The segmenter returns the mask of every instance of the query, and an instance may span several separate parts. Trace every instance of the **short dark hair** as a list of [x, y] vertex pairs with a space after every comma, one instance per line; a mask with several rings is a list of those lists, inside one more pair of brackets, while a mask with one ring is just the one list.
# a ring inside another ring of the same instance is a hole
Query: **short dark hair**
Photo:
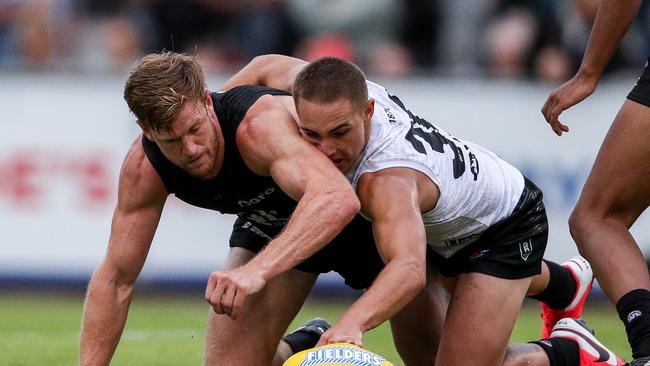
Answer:
[[365, 75], [357, 66], [347, 61], [334, 57], [323, 57], [309, 64], [297, 75], [293, 88], [293, 95], [296, 107], [300, 98], [312, 101], [329, 103], [344, 98], [349, 100], [354, 105], [358, 107], [364, 106], [368, 100], [368, 92]]
[[196, 57], [191, 55], [166, 51], [161, 53], [154, 53], [144, 56], [136, 65], [127, 79], [124, 91], [124, 97], [129, 107], [141, 124], [154, 130], [168, 130], [185, 103], [189, 101], [197, 101], [202, 100], [205, 90], [205, 77]]

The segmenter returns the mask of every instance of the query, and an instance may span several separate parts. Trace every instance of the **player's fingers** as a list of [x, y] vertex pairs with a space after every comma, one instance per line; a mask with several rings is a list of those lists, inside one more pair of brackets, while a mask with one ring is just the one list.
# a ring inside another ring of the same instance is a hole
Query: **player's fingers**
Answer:
[[237, 286], [233, 285], [232, 285], [228, 287], [228, 288], [224, 293], [224, 294], [221, 299], [221, 303], [223, 310], [225, 314], [232, 317], [233, 308], [233, 304], [235, 296], [238, 291], [238, 290]]
[[547, 122], [551, 123], [552, 121], [552, 111], [559, 105], [560, 101], [559, 97], [557, 93], [558, 92], [553, 92], [549, 97], [543, 108], [543, 114]]
[[329, 343], [329, 338], [330, 340], [329, 333], [330, 335], [329, 331], [327, 331], [323, 333], [319, 339], [318, 344], [317, 342], [316, 347], [325, 345]]
[[[362, 346], [362, 343], [360, 339], [351, 335], [341, 334], [339, 335], [335, 335], [328, 337], [325, 341], [324, 339], [324, 344], [341, 343], [355, 344], [356, 345]], [[323, 340], [323, 337], [321, 337], [321, 340]], [[322, 335], [325, 336], [325, 334]]]
[[552, 109], [553, 103], [553, 95], [552, 95], [550, 96], [549, 96], [542, 108], [541, 111], [542, 114], [547, 122], [550, 122], [549, 118], [548, 118], [550, 110]]
[[559, 125], [559, 126], [563, 132], [569, 132], [569, 127], [566, 125], [565, 125], [558, 121]]
[[567, 127], [560, 122], [559, 119], [560, 114], [564, 111], [565, 108], [560, 104], [557, 104], [550, 113], [551, 123], [554, 132], [560, 137], [562, 133]]
[[204, 297], [207, 302], [211, 303], [211, 298], [217, 283], [218, 282], [216, 273], [212, 273], [209, 277], [205, 292]]
[[329, 343], [344, 343], [353, 344], [355, 345], [363, 348], [363, 344], [360, 339], [350, 336], [346, 336], [339, 339], [330, 339]]
[[236, 319], [239, 314], [241, 314], [243, 307], [244, 301], [247, 295], [245, 291], [238, 289], [238, 290], [234, 296], [234, 298], [232, 304], [232, 309], [231, 318]]
[[227, 290], [227, 288], [223, 280], [219, 280], [217, 284], [213, 293], [210, 299], [210, 303], [211, 303], [214, 310], [217, 314], [224, 314], [224, 311], [222, 303], [222, 298]]

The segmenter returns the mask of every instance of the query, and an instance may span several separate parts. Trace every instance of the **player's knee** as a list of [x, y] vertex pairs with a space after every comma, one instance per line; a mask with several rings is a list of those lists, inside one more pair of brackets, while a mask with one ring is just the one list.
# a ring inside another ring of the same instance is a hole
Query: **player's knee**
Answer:
[[582, 251], [586, 242], [585, 238], [587, 237], [595, 224], [597, 225], [597, 215], [595, 215], [593, 210], [588, 209], [581, 205], [577, 205], [572, 212], [568, 221], [570, 234], [576, 243], [581, 254], [584, 255]]

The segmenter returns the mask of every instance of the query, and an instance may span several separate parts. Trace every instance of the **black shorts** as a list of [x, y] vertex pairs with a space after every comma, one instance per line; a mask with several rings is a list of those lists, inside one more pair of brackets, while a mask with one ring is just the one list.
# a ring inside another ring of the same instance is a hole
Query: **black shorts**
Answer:
[[[334, 271], [338, 273], [344, 278], [347, 285], [355, 289], [364, 289], [369, 287], [383, 268], [384, 264], [377, 250], [373, 236], [371, 223], [358, 214], [349, 225], [330, 243], [318, 252], [294, 268], [302, 271], [319, 274]], [[233, 226], [233, 230], [230, 239], [230, 247], [241, 247], [257, 253], [274, 237], [280, 233], [262, 229], [238, 217]]]
[[647, 62], [643, 72], [632, 90], [628, 95], [627, 98], [631, 100], [642, 104], [646, 106], [650, 107], [650, 68], [647, 66], [650, 61], [650, 57]]
[[528, 277], [541, 273], [541, 265], [548, 238], [548, 223], [545, 208], [542, 201], [543, 193], [530, 181], [525, 178], [525, 186], [517, 205], [510, 216], [491, 226], [481, 235], [477, 241], [446, 259], [429, 249], [427, 253], [428, 259], [442, 275], [451, 277], [461, 273], [477, 272], [500, 278], [511, 279], [516, 279]]

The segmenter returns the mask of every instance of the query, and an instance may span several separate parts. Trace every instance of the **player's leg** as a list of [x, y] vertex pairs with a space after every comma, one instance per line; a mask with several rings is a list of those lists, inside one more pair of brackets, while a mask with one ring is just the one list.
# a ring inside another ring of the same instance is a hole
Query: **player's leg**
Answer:
[[526, 344], [511, 344], [508, 349], [503, 366], [623, 366], [623, 361], [596, 339], [591, 329], [587, 328], [584, 321], [571, 318], [564, 318], [557, 322], [549, 338]]
[[580, 251], [592, 264], [596, 277], [606, 294], [617, 307], [620, 317], [625, 322], [634, 357], [650, 356], [650, 280], [647, 266], [642, 252], [628, 230], [650, 203], [650, 165], [648, 161], [650, 150], [650, 108], [627, 99], [604, 140], [593, 167], [570, 219], [571, 233]]
[[438, 353], [436, 365], [464, 365], [468, 366], [501, 365], [504, 361], [509, 339], [524, 298], [531, 281], [532, 277], [510, 280], [474, 272], [472, 273], [462, 273], [458, 277], [448, 310]]
[[429, 267], [427, 275], [427, 285], [416, 297], [391, 319], [390, 323], [394, 342], [397, 350], [404, 363], [409, 366], [429, 366], [434, 364], [441, 335], [448, 303], [448, 293], [443, 289], [438, 276], [433, 269]]
[[[296, 270], [291, 270], [276, 277], [267, 283], [265, 289], [247, 299], [242, 312], [235, 321], [224, 315], [219, 315], [210, 310], [206, 334], [205, 365], [254, 365], [266, 366], [270, 365], [276, 356], [276, 351], [282, 336], [290, 323], [299, 310], [313, 285], [317, 275]], [[238, 267], [249, 261], [256, 254], [244, 248], [234, 247], [230, 251], [225, 268], [229, 269]], [[280, 362], [289, 355], [278, 355], [275, 362]], [[281, 345], [280, 350], [286, 352], [286, 345]]]
[[301, 351], [313, 348], [321, 337], [332, 325], [327, 320], [320, 318], [314, 318], [302, 324], [297, 328], [283, 337], [279, 345], [272, 366], [280, 366], [291, 356]]
[[589, 262], [581, 256], [576, 256], [561, 264], [554, 263], [546, 260], [542, 261], [542, 272], [534, 277], [528, 292], [528, 297], [538, 300], [541, 306], [543, 323], [541, 337], [547, 339], [558, 320], [565, 318], [582, 318], [582, 310], [592, 287], [593, 275]]
[[543, 348], [536, 344], [509, 344], [504, 361], [502, 366], [551, 366], [549, 363], [549, 359]]
[[[518, 366], [583, 366], [594, 365], [609, 366], [622, 365], [620, 359], [607, 349], [584, 327], [573, 319], [561, 319], [554, 327], [547, 339], [529, 344], [507, 344], [507, 338], [502, 337], [500, 342], [506, 350], [502, 363], [497, 358], [493, 362], [483, 358], [476, 364], [493, 365]], [[482, 321], [480, 327], [471, 327], [462, 334], [472, 333], [478, 328], [494, 329], [492, 324]], [[470, 335], [459, 340], [461, 351], [465, 348], [462, 344], [475, 344], [482, 340], [470, 339]], [[491, 354], [478, 343], [478, 354]], [[468, 312], [473, 313], [472, 309], [462, 309], [460, 313]], [[494, 301], [494, 292], [489, 296], [488, 301]], [[504, 280], [492, 277], [494, 281], [512, 281]], [[439, 360], [437, 365], [445, 365], [444, 361]], [[452, 297], [452, 303], [457, 304], [456, 297]], [[494, 285], [488, 285], [487, 289], [495, 289]], [[441, 354], [443, 348], [448, 347], [446, 342], [441, 347]], [[456, 282], [462, 283], [462, 274]], [[501, 306], [497, 306], [497, 311], [501, 311]], [[460, 353], [461, 360], [465, 353]], [[460, 285], [457, 289], [463, 291]], [[487, 332], [490, 338], [492, 332]], [[502, 331], [494, 334], [504, 334]], [[512, 288], [508, 284], [505, 288]], [[478, 315], [479, 319], [485, 315]], [[476, 291], [480, 288], [473, 287]], [[503, 324], [499, 320], [497, 324]], [[411, 366], [411, 362], [405, 364]]]

